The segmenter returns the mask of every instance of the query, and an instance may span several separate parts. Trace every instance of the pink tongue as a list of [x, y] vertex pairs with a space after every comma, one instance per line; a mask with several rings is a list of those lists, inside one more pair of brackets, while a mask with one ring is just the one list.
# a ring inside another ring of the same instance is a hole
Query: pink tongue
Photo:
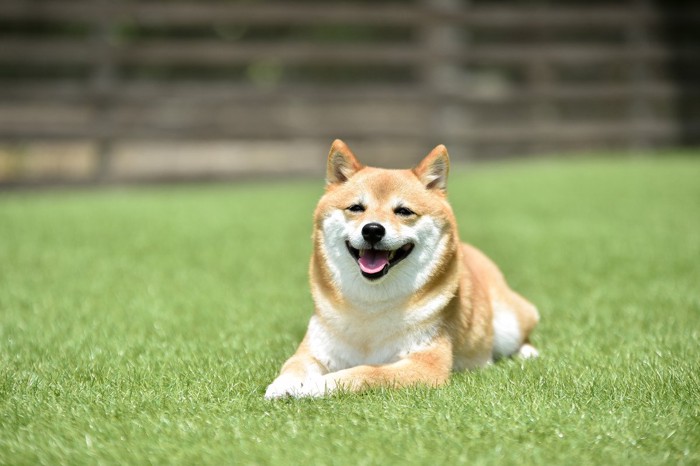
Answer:
[[359, 258], [359, 265], [362, 271], [366, 273], [373, 274], [382, 271], [384, 267], [388, 264], [388, 255], [389, 251], [367, 250], [363, 256]]

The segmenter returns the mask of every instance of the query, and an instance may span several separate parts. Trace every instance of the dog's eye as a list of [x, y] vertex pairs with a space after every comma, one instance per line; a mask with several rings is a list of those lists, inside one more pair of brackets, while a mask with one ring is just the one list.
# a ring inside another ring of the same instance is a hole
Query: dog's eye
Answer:
[[363, 212], [365, 211], [365, 207], [361, 204], [354, 204], [345, 209], [351, 212]]
[[403, 216], [407, 217], [415, 214], [415, 212], [405, 207], [397, 207], [397, 208], [393, 210], [396, 215]]

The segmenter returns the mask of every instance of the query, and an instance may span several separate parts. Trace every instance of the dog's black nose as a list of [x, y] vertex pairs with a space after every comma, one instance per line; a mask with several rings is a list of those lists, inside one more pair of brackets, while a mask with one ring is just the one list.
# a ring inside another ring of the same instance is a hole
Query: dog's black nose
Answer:
[[382, 239], [386, 232], [384, 227], [381, 224], [374, 222], [367, 224], [363, 226], [362, 231], [362, 235], [364, 239], [372, 245], [376, 244]]

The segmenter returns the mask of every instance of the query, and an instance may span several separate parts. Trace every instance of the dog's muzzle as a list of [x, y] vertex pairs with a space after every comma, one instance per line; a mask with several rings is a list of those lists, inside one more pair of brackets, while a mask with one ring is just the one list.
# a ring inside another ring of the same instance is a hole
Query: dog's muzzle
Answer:
[[[391, 268], [407, 257], [413, 249], [414, 245], [411, 243], [407, 243], [397, 249], [392, 250], [378, 249], [374, 247], [367, 249], [359, 249], [352, 247], [348, 241], [346, 241], [347, 248], [352, 257], [356, 260], [363, 276], [369, 280], [376, 280], [387, 274]], [[363, 229], [363, 237], [364, 235], [364, 227]]]

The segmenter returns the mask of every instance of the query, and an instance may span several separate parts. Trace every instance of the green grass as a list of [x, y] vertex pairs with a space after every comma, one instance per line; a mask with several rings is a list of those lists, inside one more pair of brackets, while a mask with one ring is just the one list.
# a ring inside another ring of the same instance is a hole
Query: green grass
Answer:
[[499, 263], [512, 285], [539, 306], [543, 318], [534, 338], [544, 357], [532, 362], [506, 361], [482, 371], [455, 374], [446, 388], [372, 392], [317, 400], [264, 401], [262, 393], [301, 338], [312, 308], [306, 277], [312, 209], [321, 192], [322, 181], [194, 187], [171, 187], [0, 194], [0, 464], [223, 464], [550, 464], [700, 464], [700, 158], [669, 154], [655, 158], [548, 160], [454, 170], [449, 193], [465, 240], [476, 244]]

